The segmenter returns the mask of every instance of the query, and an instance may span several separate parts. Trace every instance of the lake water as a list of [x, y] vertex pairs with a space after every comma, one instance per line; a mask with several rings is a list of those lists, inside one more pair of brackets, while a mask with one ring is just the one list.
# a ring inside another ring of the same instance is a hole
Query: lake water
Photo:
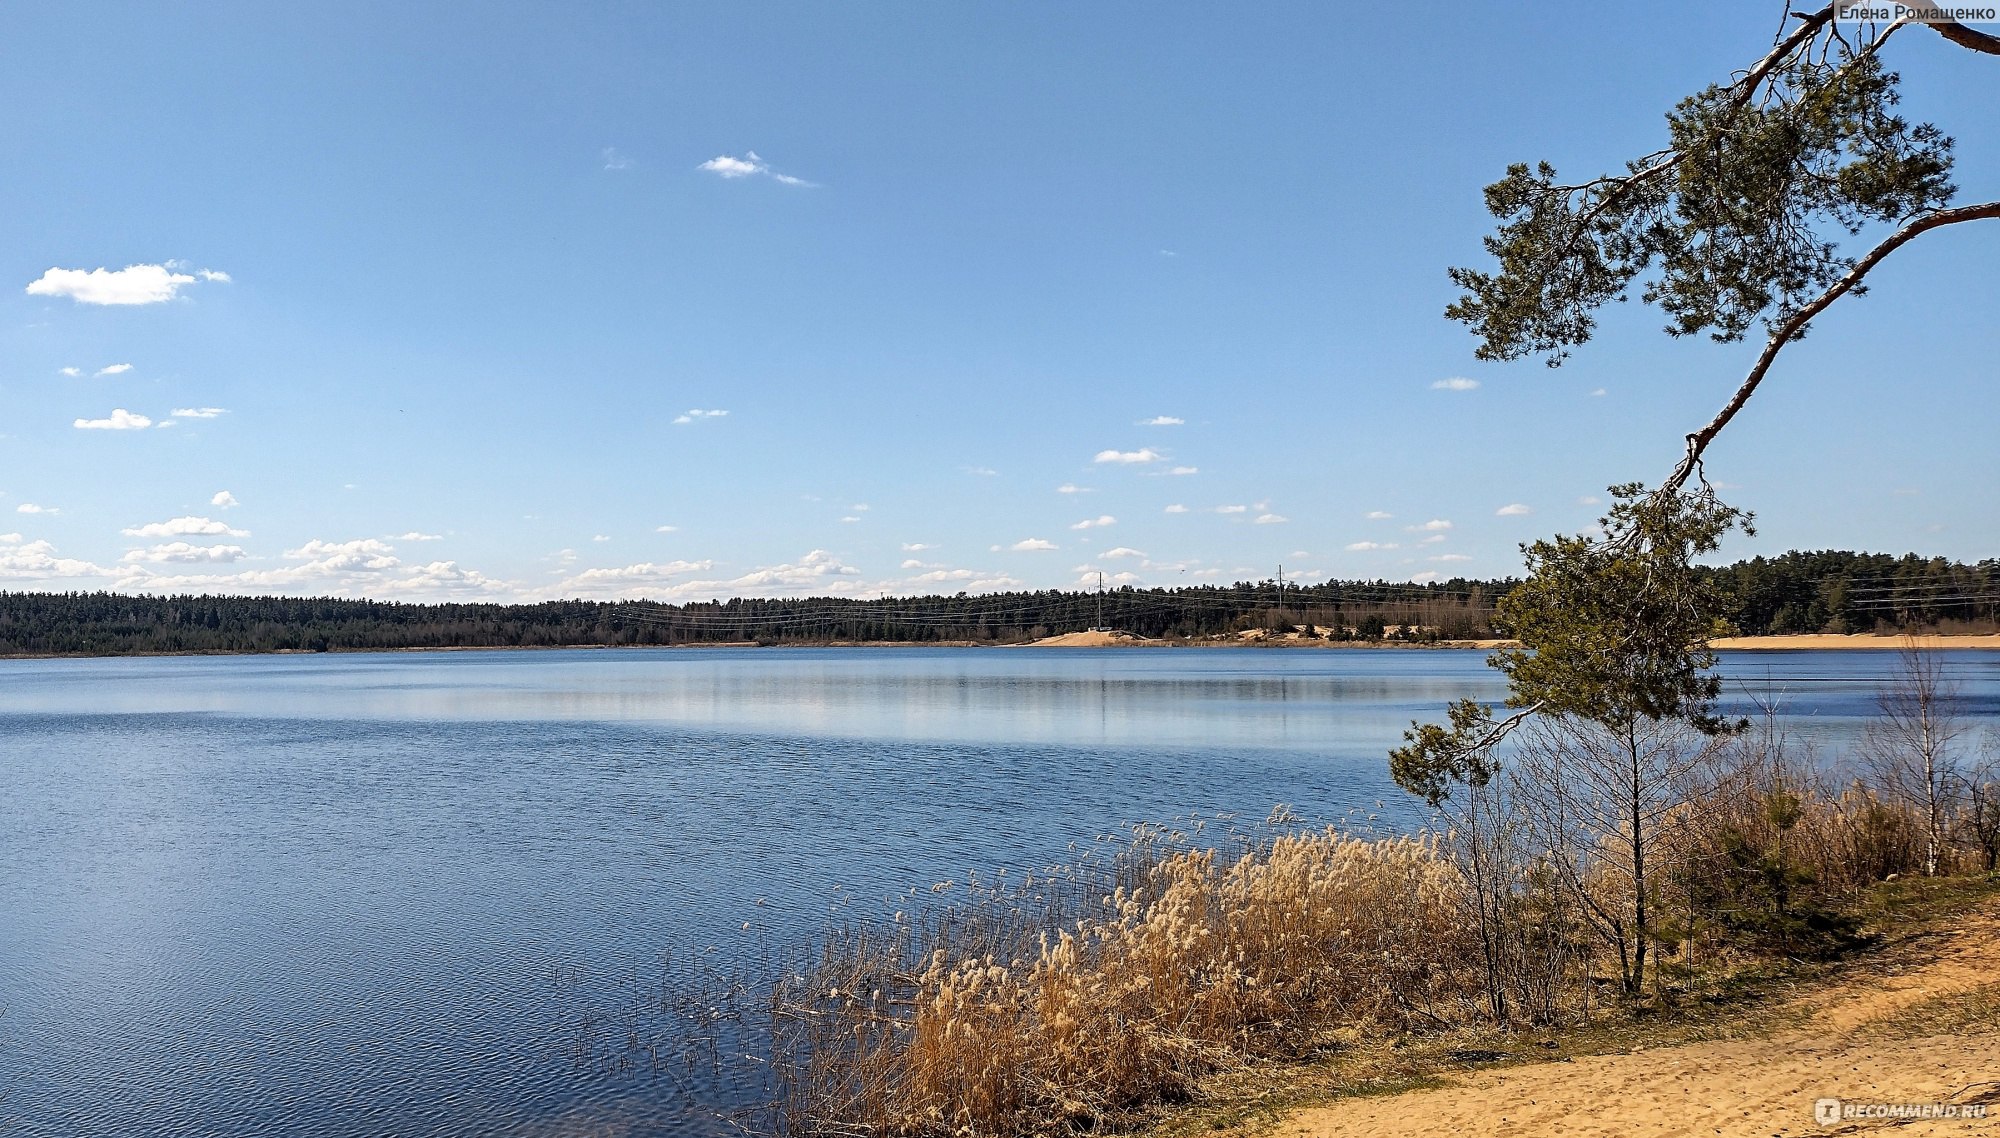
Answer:
[[[661, 1007], [662, 986], [696, 968], [755, 968], [842, 912], [882, 912], [937, 881], [1044, 865], [1127, 823], [1226, 816], [1258, 821], [1280, 801], [1309, 819], [1416, 820], [1384, 774], [1384, 753], [1412, 717], [1435, 718], [1447, 700], [1502, 694], [1480, 653], [1455, 651], [666, 649], [0, 661], [0, 1135], [686, 1135], [718, 1128], [701, 1104], [718, 1093], [693, 1066], [660, 1060], [689, 1030]], [[1803, 733], [1836, 752], [1867, 713], [1893, 652], [1728, 654], [1731, 700], [1775, 694]], [[2000, 652], [1950, 654], [1974, 717], [2000, 724]]]

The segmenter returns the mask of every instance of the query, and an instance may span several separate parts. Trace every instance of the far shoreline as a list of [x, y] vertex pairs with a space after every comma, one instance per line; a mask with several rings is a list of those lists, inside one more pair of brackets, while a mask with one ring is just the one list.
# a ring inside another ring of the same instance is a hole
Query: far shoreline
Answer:
[[[667, 650], [793, 648], [887, 649], [900, 648], [1084, 648], [1418, 651], [1440, 650], [1485, 651], [1516, 646], [1516, 641], [1495, 639], [1421, 641], [1333, 641], [1295, 637], [1283, 639], [1150, 639], [1119, 633], [1065, 633], [1032, 641], [813, 641], [787, 642], [727, 641], [668, 644], [452, 645], [311, 649], [292, 648], [100, 653], [34, 653], [0, 654], [0, 661], [237, 656], [294, 656], [492, 652]], [[1896, 650], [1912, 644], [1918, 648], [1949, 650], [2000, 650], [2000, 633], [1926, 634], [1856, 634], [1792, 634], [1720, 638], [1709, 642], [1713, 650], [1729, 652], [1857, 650]]]

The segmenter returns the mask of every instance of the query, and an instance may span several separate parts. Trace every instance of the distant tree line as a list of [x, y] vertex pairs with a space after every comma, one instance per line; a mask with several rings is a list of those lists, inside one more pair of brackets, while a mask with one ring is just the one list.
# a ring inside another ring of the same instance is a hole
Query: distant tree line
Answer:
[[[1518, 582], [1459, 578], [1424, 583], [1339, 581], [1313, 585], [1243, 582], [1225, 586], [913, 596], [863, 600], [837, 598], [745, 599], [680, 604], [562, 601], [517, 605], [474, 603], [421, 604], [329, 598], [122, 595], [111, 593], [0, 593], [0, 655], [108, 655], [432, 648], [884, 641], [1008, 643], [1101, 626], [1154, 638], [1197, 638], [1264, 629], [1333, 640], [1429, 642], [1505, 635], [1493, 622], [1494, 603]], [[1792, 553], [1713, 569], [1733, 622], [1745, 634], [1915, 628], [1986, 629], [2000, 621], [2000, 560], [1967, 565], [1943, 559], [1838, 552]]]

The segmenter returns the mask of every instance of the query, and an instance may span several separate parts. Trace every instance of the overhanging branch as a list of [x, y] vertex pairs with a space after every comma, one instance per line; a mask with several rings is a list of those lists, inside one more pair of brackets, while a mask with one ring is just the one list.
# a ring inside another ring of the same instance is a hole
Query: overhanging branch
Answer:
[[1855, 289], [1870, 271], [1893, 251], [1922, 233], [1950, 225], [1982, 219], [2000, 219], [2000, 200], [1934, 211], [1909, 222], [1862, 257], [1846, 274], [1781, 324], [1771, 336], [1748, 375], [1722, 410], [1703, 428], [1686, 436], [1686, 453], [1658, 492], [1663, 494], [1677, 492], [1699, 468], [1706, 448], [1756, 391], [1784, 346], [1802, 335], [1809, 322], [1840, 297]]

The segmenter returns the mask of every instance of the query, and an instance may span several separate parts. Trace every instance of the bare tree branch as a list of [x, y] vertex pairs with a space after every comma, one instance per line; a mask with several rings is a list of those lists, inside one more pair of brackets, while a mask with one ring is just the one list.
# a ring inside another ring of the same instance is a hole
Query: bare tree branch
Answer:
[[1676, 493], [1699, 468], [1706, 448], [1755, 392], [1784, 346], [1802, 335], [1810, 321], [1840, 297], [1855, 289], [1877, 264], [1895, 250], [1924, 232], [1950, 225], [1982, 219], [2000, 219], [2000, 200], [1934, 211], [1911, 221], [1868, 252], [1841, 278], [1784, 322], [1772, 335], [1742, 384], [1721, 411], [1703, 428], [1686, 436], [1686, 453], [1658, 493]]
[[1948, 22], [1930, 23], [1932, 28], [1949, 41], [1974, 51], [1994, 55], [2000, 55], [2000, 38], [1985, 34], [1960, 23]]

